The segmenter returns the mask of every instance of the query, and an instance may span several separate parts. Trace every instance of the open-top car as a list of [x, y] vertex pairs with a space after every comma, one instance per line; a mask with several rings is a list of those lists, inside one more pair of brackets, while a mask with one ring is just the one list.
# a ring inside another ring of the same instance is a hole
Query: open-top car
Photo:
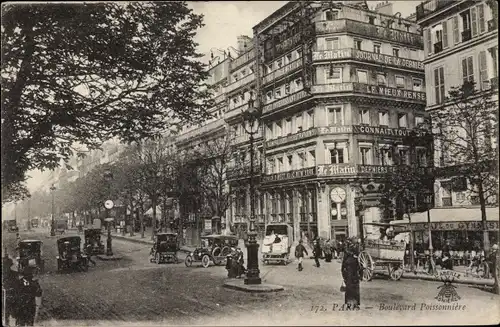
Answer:
[[97, 228], [90, 228], [84, 230], [85, 243], [84, 246], [87, 250], [87, 254], [97, 255], [98, 254], [104, 254], [105, 252], [105, 248], [103, 243], [101, 239], [101, 229]]
[[193, 262], [201, 262], [202, 266], [205, 268], [209, 267], [211, 260], [216, 265], [225, 264], [226, 256], [232, 253], [238, 245], [238, 238], [234, 235], [208, 235], [206, 236], [202, 236], [202, 245], [196, 249], [185, 258], [185, 265], [189, 268]]
[[270, 224], [266, 226], [266, 235], [264, 238], [262, 245], [262, 259], [265, 264], [272, 263], [277, 263], [288, 264], [290, 260], [290, 251], [293, 235], [293, 229], [290, 225], [283, 223], [278, 223], [276, 224]]
[[58, 271], [68, 269], [76, 270], [81, 270], [88, 271], [88, 257], [82, 252], [81, 247], [81, 240], [80, 236], [72, 236], [68, 237], [64, 237], [57, 240], [58, 254], [60, 255], [56, 256], [57, 262], [57, 267]]
[[43, 242], [39, 240], [23, 240], [19, 242], [19, 246], [18, 250], [19, 255], [17, 259], [19, 271], [23, 271], [26, 267], [30, 266], [35, 268], [35, 274], [43, 273], [44, 269], [44, 259], [42, 259], [42, 246]]
[[178, 236], [176, 233], [158, 233], [155, 237], [155, 242], [150, 252], [150, 261], [158, 264], [168, 262], [178, 263], [179, 261], [176, 253], [180, 250]]

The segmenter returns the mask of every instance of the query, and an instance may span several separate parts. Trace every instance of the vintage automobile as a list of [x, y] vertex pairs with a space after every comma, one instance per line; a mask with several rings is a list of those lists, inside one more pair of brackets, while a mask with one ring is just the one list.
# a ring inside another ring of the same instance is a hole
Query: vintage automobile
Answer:
[[180, 248], [179, 246], [178, 235], [175, 233], [158, 233], [155, 237], [155, 242], [150, 252], [150, 262], [161, 263], [165, 263], [169, 262], [178, 263], [179, 261], [177, 254]]
[[19, 229], [17, 225], [17, 221], [15, 219], [12, 219], [8, 220], [4, 220], [3, 223], [3, 231], [6, 231], [10, 233], [14, 233], [19, 231]]
[[23, 240], [19, 242], [19, 246], [18, 250], [19, 256], [16, 258], [18, 263], [18, 268], [20, 272], [26, 267], [30, 266], [35, 268], [35, 274], [39, 274], [43, 273], [44, 269], [44, 259], [42, 259], [42, 246], [43, 242], [39, 240]]
[[75, 270], [79, 270], [88, 271], [88, 257], [82, 253], [81, 246], [81, 240], [80, 236], [72, 236], [68, 237], [64, 237], [57, 240], [57, 244], [59, 256], [56, 256], [57, 262], [57, 270], [59, 271], [67, 269]]
[[55, 232], [57, 232], [61, 234], [64, 234], [67, 229], [68, 229], [68, 225], [67, 220], [63, 220], [59, 219], [55, 221], [55, 224], [54, 228]]
[[84, 246], [86, 249], [90, 248], [90, 252], [87, 251], [87, 254], [97, 255], [98, 254], [104, 254], [105, 252], [105, 248], [103, 243], [101, 239], [101, 229], [95, 228], [89, 228], [84, 230], [84, 235], [85, 241]]
[[281, 223], [283, 224], [270, 224], [266, 226], [266, 235], [262, 243], [262, 259], [264, 264], [275, 263], [281, 263], [285, 265], [290, 262], [290, 251], [292, 240], [293, 234], [293, 230], [291, 226], [287, 224]]
[[185, 263], [187, 267], [191, 266], [193, 262], [201, 262], [202, 266], [205, 268], [209, 267], [211, 260], [216, 265], [225, 264], [227, 255], [233, 253], [238, 244], [238, 238], [234, 235], [208, 235], [206, 236], [202, 236], [202, 246], [196, 248], [193, 252], [186, 256]]

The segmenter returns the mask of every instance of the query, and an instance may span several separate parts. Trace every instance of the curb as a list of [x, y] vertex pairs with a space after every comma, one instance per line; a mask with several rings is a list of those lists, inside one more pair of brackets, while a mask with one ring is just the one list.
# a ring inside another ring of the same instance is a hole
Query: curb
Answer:
[[243, 280], [228, 280], [224, 282], [223, 286], [226, 288], [245, 292], [252, 293], [269, 293], [283, 291], [284, 287], [279, 285], [269, 284], [264, 283], [255, 285], [250, 285], [244, 284]]
[[[153, 245], [154, 243], [153, 241], [149, 240], [146, 239], [146, 237], [143, 239], [134, 239], [122, 236], [123, 235], [112, 235], [112, 238], [120, 239], [121, 240], [126, 241], [143, 244], [149, 245]], [[180, 252], [188, 253], [188, 254], [192, 252], [192, 250], [189, 250], [181, 247]]]

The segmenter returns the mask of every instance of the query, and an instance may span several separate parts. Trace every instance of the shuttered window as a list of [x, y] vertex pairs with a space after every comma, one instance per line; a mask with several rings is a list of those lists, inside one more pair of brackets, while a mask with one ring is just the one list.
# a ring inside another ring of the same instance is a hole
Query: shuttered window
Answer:
[[444, 83], [444, 70], [443, 66], [438, 68], [434, 69], [434, 84], [435, 90], [434, 88], [435, 94], [435, 103], [438, 104], [444, 103], [445, 96], [444, 94], [445, 90]]
[[473, 82], [474, 81], [473, 62], [473, 57], [472, 56], [462, 59], [462, 66], [463, 80], [464, 82], [467, 81]]
[[479, 54], [479, 64], [480, 82], [480, 86], [482, 90], [490, 89], [489, 88], [489, 84], [487, 68], [486, 57], [486, 52], [482, 50]]
[[472, 36], [476, 36], [478, 33], [477, 9], [478, 8], [475, 7], [471, 8], [471, 30]]
[[478, 18], [479, 32], [482, 33], [486, 31], [486, 26], [484, 14], [484, 6], [485, 5], [481, 4], [477, 6], [478, 14]]
[[430, 28], [429, 28], [425, 30], [424, 36], [426, 40], [426, 53], [429, 54], [433, 53], [432, 47], [431, 32]]
[[460, 34], [458, 20], [458, 16], [456, 16], [452, 18], [453, 39], [454, 46], [460, 42]]
[[448, 46], [448, 26], [447, 21], [444, 21], [442, 24], [443, 32], [442, 30], [443, 36], [442, 34], [443, 44], [443, 48], [447, 48]]

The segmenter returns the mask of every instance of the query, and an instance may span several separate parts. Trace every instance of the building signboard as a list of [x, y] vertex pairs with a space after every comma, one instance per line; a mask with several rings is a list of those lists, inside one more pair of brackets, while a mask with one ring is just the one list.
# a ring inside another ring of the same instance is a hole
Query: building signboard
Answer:
[[296, 170], [285, 172], [263, 176], [263, 182], [270, 182], [287, 180], [300, 178], [312, 176], [316, 175], [316, 167], [310, 167], [304, 169]]
[[[469, 231], [483, 231], [483, 223], [480, 221], [451, 221], [449, 222], [431, 222], [430, 224], [431, 230], [436, 231], [452, 231], [456, 230]], [[411, 225], [413, 231], [427, 231], [429, 227], [429, 223], [412, 223]], [[499, 227], [499, 221], [486, 221], [486, 230], [491, 231], [498, 231]], [[403, 225], [396, 225], [399, 229], [403, 229], [407, 231], [411, 230], [407, 224]]]
[[379, 127], [372, 126], [356, 125], [352, 126], [353, 133], [370, 135], [387, 136], [401, 137], [416, 136], [420, 137], [424, 135], [424, 131], [408, 129], [404, 128], [394, 128], [378, 126]]
[[341, 125], [337, 126], [317, 127], [318, 133], [320, 135], [337, 134], [341, 134], [352, 133], [353, 129], [352, 130], [352, 126], [346, 126]]
[[353, 83], [334, 83], [330, 84], [325, 84], [313, 85], [311, 90], [313, 94], [323, 93], [344, 92], [349, 91], [353, 91]]
[[407, 90], [388, 87], [383, 86], [379, 86], [364, 84], [357, 83], [357, 90], [364, 93], [393, 97], [408, 99], [420, 101], [425, 102], [426, 100], [426, 96], [425, 92]]
[[396, 67], [412, 69], [422, 71], [424, 70], [423, 62], [415, 60], [391, 56], [377, 53], [347, 48], [349, 49], [344, 49], [320, 51], [313, 52], [313, 60], [315, 61], [328, 60], [326, 61], [337, 60], [350, 59]]
[[317, 173], [318, 177], [335, 176], [347, 176], [356, 175], [357, 173], [357, 168], [355, 165], [349, 164], [328, 164], [324, 165], [319, 165], [317, 168]]
[[[384, 175], [389, 173], [393, 173], [398, 172], [399, 166], [366, 165], [342, 164], [327, 164], [325, 165], [319, 165], [317, 169], [318, 177], [339, 176], [350, 176], [371, 174], [372, 175]], [[428, 167], [415, 167], [415, 170], [422, 174], [429, 173], [432, 168]]]

